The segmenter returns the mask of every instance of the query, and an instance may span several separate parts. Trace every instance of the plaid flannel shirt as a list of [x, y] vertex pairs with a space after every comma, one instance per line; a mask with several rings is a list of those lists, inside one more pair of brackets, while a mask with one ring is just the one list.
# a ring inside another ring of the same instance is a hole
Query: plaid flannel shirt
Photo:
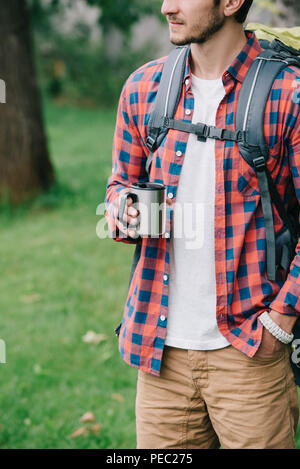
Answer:
[[[254, 171], [241, 156], [236, 142], [215, 140], [216, 173], [215, 188], [215, 227], [216, 317], [219, 330], [234, 347], [250, 357], [255, 354], [261, 342], [262, 326], [257, 316], [264, 311], [273, 309], [285, 315], [300, 315], [300, 242], [298, 242], [289, 275], [285, 280], [285, 272], [278, 270], [275, 282], [268, 280], [266, 274], [266, 236], [257, 176]], [[159, 85], [165, 58], [144, 65], [131, 75], [123, 87], [119, 103], [113, 148], [113, 173], [108, 179], [105, 199], [107, 220], [111, 237], [118, 242], [141, 243], [141, 256], [129, 287], [119, 337], [119, 350], [124, 360], [131, 365], [159, 377], [168, 318], [169, 247], [171, 238], [125, 238], [117, 229], [112, 215], [113, 201], [134, 182], [143, 182], [147, 180], [145, 165], [149, 151], [146, 145], [147, 125]], [[289, 66], [275, 79], [265, 110], [264, 133], [270, 152], [267, 166], [286, 206], [300, 202], [300, 122], [299, 113], [300, 91], [300, 73], [297, 67]], [[243, 80], [253, 60], [262, 50], [254, 32], [246, 30], [247, 43], [222, 76], [226, 95], [218, 106], [215, 126], [235, 130], [235, 118], [239, 94]], [[150, 174], [150, 181], [165, 184], [167, 194], [172, 193], [175, 203], [179, 178], [185, 155], [189, 134], [170, 129], [163, 143], [154, 153]], [[188, 57], [181, 95], [175, 118], [192, 122], [194, 102], [191, 86], [191, 71]], [[167, 208], [167, 231], [172, 237], [172, 207]], [[275, 232], [284, 225], [273, 205]]]

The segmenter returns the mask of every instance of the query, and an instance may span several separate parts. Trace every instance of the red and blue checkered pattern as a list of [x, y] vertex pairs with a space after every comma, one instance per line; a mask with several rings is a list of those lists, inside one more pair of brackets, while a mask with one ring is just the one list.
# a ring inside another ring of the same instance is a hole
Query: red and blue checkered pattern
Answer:
[[[300, 243], [298, 242], [290, 273], [285, 281], [285, 271], [279, 270], [275, 282], [268, 280], [266, 274], [266, 236], [257, 176], [254, 171], [241, 156], [236, 142], [215, 140], [216, 171], [215, 192], [215, 260], [217, 301], [216, 316], [219, 330], [233, 346], [250, 357], [255, 354], [260, 344], [262, 335], [262, 325], [257, 319], [262, 311], [272, 309], [286, 315], [300, 315]], [[159, 377], [168, 317], [168, 304], [169, 254], [170, 238], [142, 238], [141, 256], [130, 285], [124, 311], [119, 338], [120, 353], [127, 363]], [[165, 57], [143, 66], [130, 76], [123, 88], [119, 104], [113, 147], [113, 173], [108, 179], [105, 199], [106, 213], [111, 235], [116, 242], [134, 243], [134, 239], [122, 237], [116, 228], [112, 214], [112, 203], [131, 183], [147, 181], [145, 166], [149, 151], [146, 145], [147, 126], [160, 81]], [[267, 102], [264, 123], [264, 135], [271, 152], [267, 165], [287, 208], [300, 201], [300, 135], [299, 100], [295, 84], [300, 77], [299, 69], [289, 65], [276, 78]], [[215, 126], [234, 130], [238, 98], [243, 80], [253, 60], [262, 50], [253, 31], [245, 31], [248, 39], [246, 45], [222, 76], [226, 95], [218, 107]], [[154, 155], [150, 175], [151, 181], [165, 184], [168, 193], [172, 192], [174, 203], [185, 154], [189, 134], [170, 129], [168, 134]], [[191, 71], [188, 57], [181, 98], [174, 118], [191, 122], [193, 117], [194, 100], [191, 88]], [[274, 225], [276, 233], [282, 226], [282, 222], [274, 206]], [[168, 208], [167, 230], [172, 237], [172, 208]]]

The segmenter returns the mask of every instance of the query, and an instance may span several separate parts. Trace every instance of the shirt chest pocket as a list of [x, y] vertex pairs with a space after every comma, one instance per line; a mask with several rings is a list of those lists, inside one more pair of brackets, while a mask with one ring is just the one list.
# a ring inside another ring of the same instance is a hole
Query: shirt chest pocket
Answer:
[[[239, 151], [238, 173], [237, 188], [240, 194], [241, 194], [245, 197], [250, 197], [260, 195], [260, 192], [258, 178], [255, 169], [250, 165], [247, 162]], [[278, 142], [269, 152], [269, 156], [267, 160], [267, 167], [274, 180], [275, 176], [276, 169], [278, 169], [281, 151], [281, 142]]]

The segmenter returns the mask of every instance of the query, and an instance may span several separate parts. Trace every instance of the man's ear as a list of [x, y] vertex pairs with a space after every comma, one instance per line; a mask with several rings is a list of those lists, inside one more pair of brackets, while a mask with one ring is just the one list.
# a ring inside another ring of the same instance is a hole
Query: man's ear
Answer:
[[226, 16], [233, 16], [242, 6], [245, 1], [246, 0], [224, 0], [224, 5], [223, 9], [225, 17]]

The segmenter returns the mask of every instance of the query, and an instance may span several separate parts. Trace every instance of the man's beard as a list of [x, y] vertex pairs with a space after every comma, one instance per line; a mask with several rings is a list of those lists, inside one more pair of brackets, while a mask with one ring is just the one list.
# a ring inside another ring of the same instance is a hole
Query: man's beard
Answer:
[[185, 37], [186, 38], [176, 40], [176, 39], [170, 41], [175, 45], [181, 46], [192, 43], [204, 43], [212, 36], [222, 28], [225, 22], [225, 17], [221, 17], [216, 9], [213, 9], [211, 16], [209, 18], [208, 26], [202, 31], [196, 31], [189, 36]]

